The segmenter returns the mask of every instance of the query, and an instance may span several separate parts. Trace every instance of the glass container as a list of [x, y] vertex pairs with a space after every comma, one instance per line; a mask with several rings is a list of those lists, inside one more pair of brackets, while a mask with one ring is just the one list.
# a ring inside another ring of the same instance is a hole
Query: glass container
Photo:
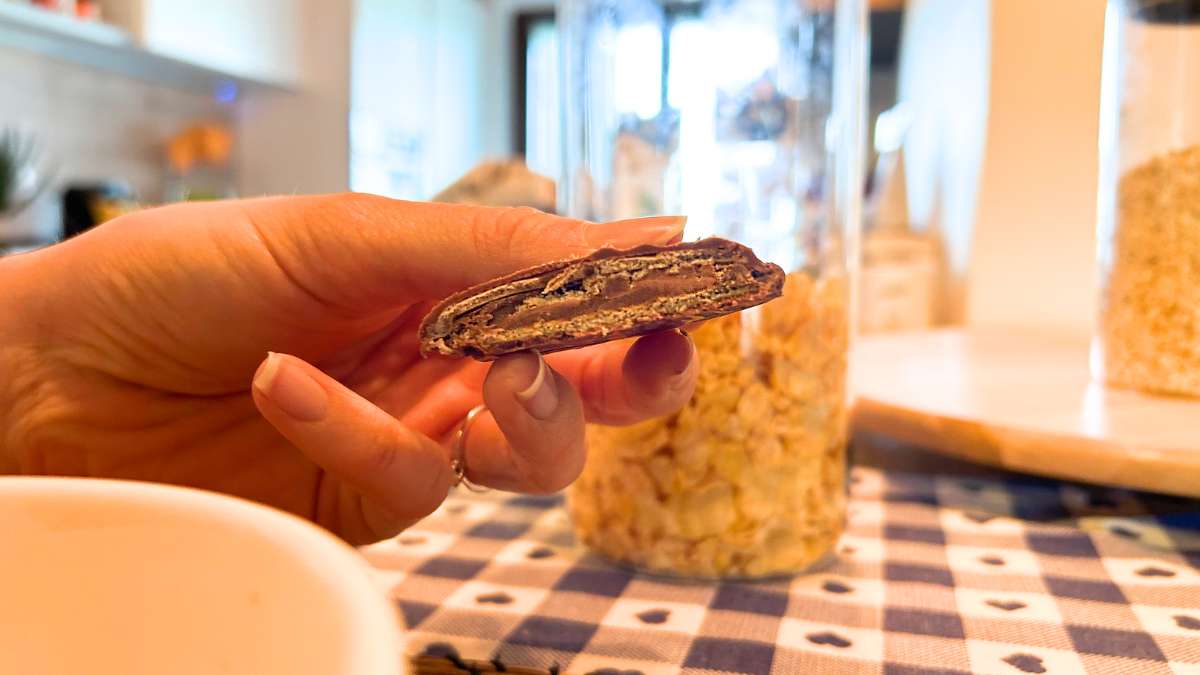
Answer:
[[1100, 139], [1100, 183], [1098, 193], [1098, 259], [1101, 276], [1101, 307], [1092, 361], [1094, 376], [1107, 384], [1163, 394], [1200, 396], [1200, 93], [1195, 74], [1200, 68], [1200, 3], [1195, 0], [1110, 0], [1107, 9], [1102, 84]]
[[588, 464], [569, 494], [569, 508], [579, 539], [603, 555], [640, 569], [693, 577], [763, 577], [802, 572], [828, 557], [844, 527], [846, 461], [846, 373], [863, 184], [866, 12], [864, 0], [560, 0], [558, 13], [564, 109], [563, 174], [559, 182], [561, 210], [597, 222], [663, 213], [688, 215], [686, 239], [715, 235], [738, 240], [789, 272], [783, 296], [763, 306], [705, 323], [692, 333], [702, 364], [695, 396], [680, 413], [624, 428], [590, 427]]

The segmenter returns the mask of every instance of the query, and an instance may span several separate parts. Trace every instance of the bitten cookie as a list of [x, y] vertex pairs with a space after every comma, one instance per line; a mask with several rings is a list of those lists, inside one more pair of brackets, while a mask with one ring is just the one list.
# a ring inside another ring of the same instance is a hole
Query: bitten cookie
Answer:
[[584, 258], [546, 264], [501, 277], [454, 294], [434, 307], [420, 325], [421, 353], [466, 356], [487, 361], [512, 352], [535, 350], [545, 354], [670, 329], [746, 309], [779, 297], [786, 275], [778, 265], [761, 261], [747, 246], [716, 237], [672, 246], [644, 246], [626, 250], [602, 249]]

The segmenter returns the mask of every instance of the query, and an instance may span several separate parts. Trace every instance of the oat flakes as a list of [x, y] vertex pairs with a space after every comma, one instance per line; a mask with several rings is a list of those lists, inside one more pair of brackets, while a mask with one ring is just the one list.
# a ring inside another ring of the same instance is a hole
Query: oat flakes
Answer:
[[801, 272], [789, 275], [782, 297], [762, 307], [710, 321], [693, 334], [702, 365], [695, 396], [680, 413], [624, 428], [590, 427], [588, 466], [571, 491], [569, 504], [578, 534], [589, 546], [612, 558], [655, 571], [702, 577], [756, 577], [800, 571], [827, 555], [842, 532], [845, 507], [845, 383], [847, 334], [845, 278], [836, 275], [815, 281]]
[[1108, 383], [1158, 393], [1200, 396], [1200, 146], [1194, 146], [1158, 157], [1127, 172], [1120, 181], [1115, 228], [1111, 245], [1112, 259], [1104, 295], [1100, 330], [1103, 347], [1104, 376]]

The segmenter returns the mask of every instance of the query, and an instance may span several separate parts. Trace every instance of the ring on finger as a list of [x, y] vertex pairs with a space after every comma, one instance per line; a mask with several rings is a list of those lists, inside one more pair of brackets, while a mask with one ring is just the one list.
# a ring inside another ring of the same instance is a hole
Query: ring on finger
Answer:
[[479, 414], [487, 410], [486, 406], [481, 404], [474, 407], [467, 413], [457, 430], [452, 447], [451, 469], [455, 477], [454, 486], [462, 485], [472, 492], [486, 492], [487, 488], [474, 484], [467, 479], [466, 452], [467, 436], [470, 430]]

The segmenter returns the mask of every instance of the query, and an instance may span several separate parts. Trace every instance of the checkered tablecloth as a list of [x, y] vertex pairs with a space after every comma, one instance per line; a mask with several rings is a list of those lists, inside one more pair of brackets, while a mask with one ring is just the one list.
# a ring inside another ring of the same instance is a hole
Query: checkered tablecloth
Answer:
[[560, 497], [456, 493], [438, 512], [394, 540], [363, 549], [410, 629], [406, 637], [408, 654], [445, 657], [445, 673], [466, 660], [497, 661], [496, 669], [526, 667], [536, 672], [662, 675], [680, 673], [998, 673], [1099, 673], [1121, 675], [1200, 672], [1200, 502], [1015, 475], [971, 466], [877, 439], [855, 441], [848, 528], [832, 568], [792, 579], [757, 583], [684, 582], [628, 572], [577, 548]]

